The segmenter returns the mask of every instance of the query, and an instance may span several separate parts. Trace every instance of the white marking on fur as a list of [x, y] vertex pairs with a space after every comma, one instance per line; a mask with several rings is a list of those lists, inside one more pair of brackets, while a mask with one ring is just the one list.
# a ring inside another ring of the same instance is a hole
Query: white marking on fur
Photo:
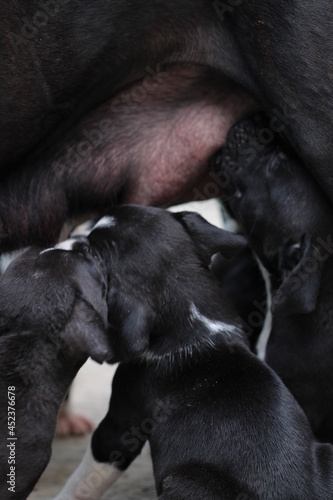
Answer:
[[268, 271], [266, 269], [261, 262], [257, 256], [255, 255], [258, 264], [262, 274], [265, 283], [267, 302], [267, 310], [261, 333], [260, 334], [256, 346], [257, 354], [260, 360], [265, 360], [267, 347], [272, 328], [272, 318], [271, 307], [272, 303], [271, 292], [271, 283]]
[[57, 244], [54, 248], [57, 249], [59, 249], [67, 251], [72, 251], [73, 249], [74, 244], [78, 242], [78, 240], [73, 238], [71, 238]]
[[72, 251], [73, 249], [74, 244], [78, 242], [78, 240], [76, 239], [69, 239], [65, 240], [51, 248], [46, 249], [41, 252], [40, 253], [41, 256], [42, 254], [50, 251], [57, 250]]
[[115, 217], [111, 216], [104, 216], [97, 222], [93, 228], [93, 230], [97, 228], [106, 227], [111, 227], [116, 225], [116, 221]]
[[219, 321], [210, 319], [205, 316], [199, 312], [194, 303], [191, 303], [190, 308], [190, 319], [200, 321], [212, 334], [223, 333], [227, 334], [230, 337], [235, 334], [239, 335], [240, 331], [237, 326], [229, 324]]
[[142, 358], [146, 361], [154, 363], [155, 362], [166, 361], [173, 365], [176, 359], [182, 361], [192, 357], [194, 349], [200, 350], [199, 349], [207, 346], [207, 342], [202, 342], [199, 344], [191, 344], [183, 346], [179, 348], [173, 352], [168, 352], [161, 354], [156, 354], [146, 350], [142, 356]]
[[232, 342], [235, 337], [242, 337], [242, 330], [238, 326], [229, 324], [216, 320], [212, 320], [201, 314], [192, 302], [190, 305], [190, 311], [189, 320], [192, 325], [194, 321], [199, 321], [203, 326], [207, 328], [210, 334], [209, 336], [205, 335], [188, 344], [177, 347], [177, 350], [160, 354], [154, 353], [150, 351], [145, 351], [142, 356], [142, 358], [149, 362], [155, 362], [168, 361], [172, 367], [176, 360], [181, 361], [185, 361], [193, 356], [194, 353], [201, 353], [206, 349], [214, 349], [216, 345], [215, 337], [219, 334], [224, 334], [227, 338], [224, 340]]
[[110, 487], [119, 477], [123, 473], [111, 464], [97, 462], [93, 457], [90, 446], [89, 446], [79, 466], [67, 481], [61, 492], [56, 496], [54, 500], [98, 500]]

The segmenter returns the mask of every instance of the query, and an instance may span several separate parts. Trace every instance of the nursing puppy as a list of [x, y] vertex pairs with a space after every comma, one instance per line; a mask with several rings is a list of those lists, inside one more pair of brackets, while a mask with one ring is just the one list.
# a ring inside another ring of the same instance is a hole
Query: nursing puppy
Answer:
[[324, 441], [333, 442], [333, 367], [332, 363], [333, 347], [333, 240], [332, 204], [278, 137], [266, 145], [258, 139], [268, 127], [264, 117], [259, 115], [236, 125], [229, 134], [227, 144], [223, 152], [215, 161], [216, 174], [225, 176], [229, 172], [230, 182], [225, 187], [226, 200], [235, 217], [243, 227], [255, 252], [270, 275], [272, 291], [273, 328], [267, 344], [266, 361], [279, 375], [303, 408], [317, 437]]
[[333, 455], [331, 445], [316, 444], [305, 415], [275, 373], [255, 356], [247, 347], [240, 320], [209, 269], [211, 256], [219, 251], [227, 257], [244, 247], [244, 239], [214, 227], [196, 214], [186, 212], [174, 214], [158, 209], [130, 206], [113, 208], [109, 215], [101, 220], [87, 237], [93, 250], [107, 266], [108, 280], [109, 333], [115, 360], [121, 362], [114, 379], [109, 411], [93, 436], [91, 445], [83, 461], [57, 498], [63, 500], [97, 499], [131, 463], [140, 452], [146, 440], [150, 442], [157, 492], [160, 500], [214, 500], [243, 498], [260, 499], [331, 499], [333, 494]]
[[71, 253], [66, 250], [67, 246], [60, 244], [52, 251], [42, 251], [36, 248], [29, 249], [11, 263], [0, 279], [0, 469], [0, 499], [24, 500], [28, 496], [49, 461], [59, 407], [76, 373], [89, 356], [99, 362], [110, 358], [111, 354], [106, 332], [107, 315], [105, 270], [103, 264], [91, 255], [89, 246], [83, 237], [71, 245]]

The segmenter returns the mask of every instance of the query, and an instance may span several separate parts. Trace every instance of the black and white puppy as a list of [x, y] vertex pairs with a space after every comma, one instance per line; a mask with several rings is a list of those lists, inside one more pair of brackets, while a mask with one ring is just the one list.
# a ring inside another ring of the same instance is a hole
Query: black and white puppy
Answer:
[[303, 408], [317, 437], [324, 441], [333, 442], [333, 271], [333, 236], [332, 206], [325, 194], [316, 184], [314, 180], [278, 137], [268, 144], [260, 143], [259, 137], [267, 137], [268, 124], [264, 116], [258, 115], [234, 126], [229, 135], [225, 149], [215, 162], [216, 174], [225, 177], [226, 173], [231, 180], [225, 187], [225, 196], [230, 209], [247, 234], [251, 245], [270, 275], [272, 288], [273, 328], [267, 344], [266, 360], [279, 375]]
[[57, 498], [63, 500], [97, 499], [130, 464], [140, 452], [146, 440], [150, 442], [157, 492], [160, 500], [214, 500], [244, 498], [256, 499], [331, 500], [333, 493], [333, 448], [316, 442], [304, 413], [275, 373], [252, 353], [245, 342], [240, 320], [209, 268], [212, 255], [219, 251], [226, 256], [231, 256], [244, 245], [244, 239], [212, 226], [198, 215], [186, 212], [174, 214], [158, 209], [130, 206], [115, 207], [107, 217], [103, 218], [87, 237], [93, 250], [107, 266], [108, 282], [109, 334], [116, 361], [121, 361], [114, 379], [109, 411], [93, 435], [92, 442], [81, 464]]
[[53, 251], [30, 248], [11, 263], [6, 271], [0, 278], [0, 396], [1, 400], [0, 423], [0, 499], [25, 500], [49, 461], [59, 407], [76, 373], [89, 356], [101, 363], [112, 356], [106, 333], [107, 314], [106, 291], [106, 276], [103, 264], [91, 255], [88, 242], [83, 238], [58, 245]]

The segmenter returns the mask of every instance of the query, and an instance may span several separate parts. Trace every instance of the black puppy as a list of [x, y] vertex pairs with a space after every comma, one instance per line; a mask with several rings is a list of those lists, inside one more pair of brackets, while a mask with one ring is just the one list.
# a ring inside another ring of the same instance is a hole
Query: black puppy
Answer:
[[[83, 416], [72, 412], [69, 404], [70, 388], [64, 400], [58, 415], [56, 430], [56, 434], [58, 437], [77, 436], [81, 436], [89, 432], [94, 428], [91, 422]], [[10, 262], [23, 252], [23, 251], [14, 252], [9, 254], [4, 254], [0, 255], [0, 275], [4, 273]], [[68, 229], [67, 231], [67, 238], [68, 236]]]
[[58, 245], [53, 251], [42, 251], [38, 249], [30, 249], [11, 263], [7, 270], [0, 278], [0, 387], [1, 401], [0, 424], [0, 499], [23, 500], [28, 496], [49, 460], [58, 410], [71, 382], [79, 369], [89, 356], [100, 362], [111, 357], [110, 348], [105, 332], [107, 320], [106, 287], [105, 270], [103, 264], [91, 256], [88, 243], [82, 238], [70, 244], [71, 252], [66, 250], [68, 243]]
[[219, 251], [229, 257], [244, 245], [244, 238], [215, 228], [196, 214], [186, 212], [174, 214], [158, 209], [124, 206], [112, 210], [87, 237], [91, 246], [107, 266], [109, 281], [108, 303], [110, 328], [109, 332], [116, 361], [121, 362], [114, 379], [109, 411], [92, 437], [92, 445], [80, 466], [57, 498], [63, 500], [97, 499], [128, 466], [140, 452], [146, 440], [150, 441], [157, 491], [159, 499], [214, 500], [243, 498], [260, 499], [331, 499], [333, 495], [333, 455], [331, 445], [316, 444], [304, 413], [274, 372], [251, 353], [245, 341], [240, 321], [209, 269], [211, 256]]
[[259, 115], [236, 125], [229, 134], [227, 144], [221, 156], [215, 160], [216, 174], [232, 173], [229, 185], [225, 186], [226, 199], [237, 220], [241, 223], [257, 255], [270, 274], [272, 287], [273, 328], [267, 346], [266, 360], [277, 372], [303, 408], [309, 419], [315, 433], [321, 440], [333, 442], [333, 367], [332, 363], [333, 347], [333, 315], [332, 311], [333, 285], [332, 205], [304, 168], [278, 137], [265, 146], [258, 138], [267, 127], [266, 119]]

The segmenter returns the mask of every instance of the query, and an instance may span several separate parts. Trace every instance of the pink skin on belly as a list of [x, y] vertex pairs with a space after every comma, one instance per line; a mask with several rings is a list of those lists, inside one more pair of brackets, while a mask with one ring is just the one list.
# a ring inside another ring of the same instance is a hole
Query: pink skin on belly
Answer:
[[[96, 117], [106, 117], [113, 121], [109, 132], [104, 135], [102, 144], [92, 152], [88, 160], [95, 168], [95, 172], [101, 172], [106, 182], [105, 187], [108, 196], [113, 192], [118, 177], [124, 180], [122, 202], [150, 205], [169, 205], [176, 201], [198, 184], [206, 172], [209, 160], [216, 151], [224, 144], [228, 131], [233, 124], [252, 109], [256, 109], [257, 105], [247, 93], [225, 78], [210, 74], [205, 69], [198, 67], [176, 67], [169, 69], [147, 84], [147, 80], [125, 91], [113, 101], [104, 104], [81, 124], [81, 129], [89, 130], [92, 121], [96, 124]], [[92, 184], [97, 185], [97, 179]]]
[[169, 205], [175, 202], [196, 186], [206, 172], [209, 161], [213, 155], [225, 142], [229, 128], [244, 114], [244, 108], [248, 109], [245, 96], [239, 92], [222, 97], [218, 107], [214, 102], [190, 104], [175, 111], [172, 117], [163, 123], [159, 129], [141, 136], [144, 147], [140, 150], [138, 170], [131, 172], [129, 185], [126, 192], [125, 201], [142, 204], [157, 205]]
[[166, 206], [194, 197], [194, 187], [202, 183], [207, 173], [210, 158], [224, 144], [228, 131], [233, 124], [258, 106], [248, 93], [223, 76], [215, 74], [202, 67], [173, 65], [154, 76], [148, 76], [140, 82], [124, 90], [88, 114], [57, 144], [38, 163], [23, 166], [22, 170], [11, 173], [2, 185], [0, 200], [0, 216], [7, 230], [2, 241], [7, 249], [33, 243], [48, 244], [56, 240], [65, 221], [78, 215], [94, 211], [98, 213], [114, 202], [136, 203], [150, 205]]

